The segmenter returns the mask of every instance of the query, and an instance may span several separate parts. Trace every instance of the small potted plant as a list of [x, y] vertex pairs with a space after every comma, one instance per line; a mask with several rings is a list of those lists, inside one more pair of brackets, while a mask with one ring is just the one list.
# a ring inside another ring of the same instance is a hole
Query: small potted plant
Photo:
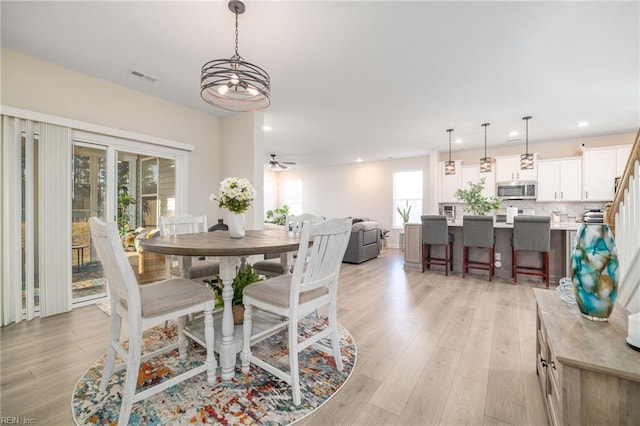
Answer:
[[478, 183], [468, 182], [469, 189], [457, 189], [454, 194], [457, 199], [464, 203], [464, 210], [474, 215], [485, 215], [491, 211], [500, 208], [501, 204], [501, 200], [494, 196], [487, 197], [481, 194], [485, 184], [485, 179], [483, 176]]
[[[233, 294], [232, 301], [234, 324], [242, 324], [244, 315], [243, 294], [243, 290], [249, 285], [264, 279], [257, 274], [250, 264], [247, 263], [243, 268], [239, 268], [232, 283]], [[215, 279], [203, 281], [214, 291], [215, 297], [215, 308], [220, 309], [224, 307], [224, 302], [222, 298], [222, 294], [223, 286], [221, 277], [216, 274]]]
[[379, 240], [380, 244], [380, 249], [384, 251], [387, 247], [387, 235], [388, 235], [390, 231], [389, 229], [379, 228], [380, 238]]
[[405, 224], [409, 221], [411, 209], [411, 207], [408, 203], [408, 200], [405, 207], [401, 209], [398, 205], [397, 210], [397, 211], [400, 215], [403, 221], [403, 224]]

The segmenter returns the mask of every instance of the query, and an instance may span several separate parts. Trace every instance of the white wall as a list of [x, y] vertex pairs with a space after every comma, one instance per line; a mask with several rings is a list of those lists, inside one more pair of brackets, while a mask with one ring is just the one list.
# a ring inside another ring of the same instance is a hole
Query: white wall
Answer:
[[[278, 172], [278, 184], [281, 189], [286, 180], [302, 179], [303, 195], [303, 212], [330, 217], [367, 217], [379, 223], [383, 227], [390, 230], [394, 213], [393, 208], [393, 172], [423, 169], [424, 180], [423, 185], [427, 196], [429, 191], [429, 156], [404, 159], [379, 161], [321, 168], [315, 168]], [[394, 244], [397, 237], [397, 232], [392, 234], [390, 244]], [[276, 202], [279, 207], [283, 202], [280, 196]], [[422, 209], [427, 212], [427, 199]]]
[[[223, 142], [221, 154], [223, 160], [221, 167], [222, 177], [228, 177], [247, 178], [256, 189], [257, 195], [264, 194], [264, 173], [263, 112], [236, 114], [222, 119], [222, 138]], [[245, 215], [247, 229], [260, 229], [263, 225], [263, 212], [264, 198], [259, 195]]]
[[264, 194], [263, 207], [264, 213], [264, 217], [266, 220], [266, 211], [274, 209], [280, 207], [279, 203], [278, 192], [278, 179], [279, 175], [278, 172], [274, 172], [273, 170], [265, 169], [264, 172], [264, 180], [263, 184]]
[[3, 47], [1, 53], [2, 77], [1, 86], [2, 104], [122, 130], [149, 135], [194, 145], [194, 150], [189, 157], [189, 211], [195, 214], [207, 213], [212, 224], [219, 215], [218, 210], [208, 198], [212, 192], [216, 192], [221, 178], [220, 168], [221, 142], [220, 120], [216, 117], [153, 97], [139, 92], [7, 49]]

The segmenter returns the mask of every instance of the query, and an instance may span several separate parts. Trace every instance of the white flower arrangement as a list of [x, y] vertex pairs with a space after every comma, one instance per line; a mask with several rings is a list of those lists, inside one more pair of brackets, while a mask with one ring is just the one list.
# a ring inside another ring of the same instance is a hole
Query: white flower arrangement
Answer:
[[218, 208], [225, 208], [231, 212], [238, 213], [243, 213], [251, 206], [256, 194], [255, 189], [248, 180], [243, 178], [227, 177], [220, 184], [218, 195], [212, 194], [211, 193], [210, 200], [218, 203]]

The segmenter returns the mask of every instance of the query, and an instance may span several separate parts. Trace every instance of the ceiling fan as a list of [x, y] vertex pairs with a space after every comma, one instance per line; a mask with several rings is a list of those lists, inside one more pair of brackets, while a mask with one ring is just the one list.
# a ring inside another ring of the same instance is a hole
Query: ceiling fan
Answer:
[[269, 161], [269, 168], [276, 168], [285, 169], [289, 168], [285, 165], [294, 165], [297, 163], [293, 162], [288, 162], [282, 161], [282, 162], [275, 160], [276, 154], [270, 154], [271, 159]]

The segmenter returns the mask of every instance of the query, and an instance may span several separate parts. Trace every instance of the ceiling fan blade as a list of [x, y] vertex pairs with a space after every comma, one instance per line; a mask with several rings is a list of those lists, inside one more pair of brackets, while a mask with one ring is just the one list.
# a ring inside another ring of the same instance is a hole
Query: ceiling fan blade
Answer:
[[277, 166], [281, 168], [282, 169], [287, 169], [288, 167], [283, 164], [279, 162], [278, 162]]
[[283, 164], [295, 165], [297, 163], [293, 162], [289, 162], [283, 161], [278, 163]]

